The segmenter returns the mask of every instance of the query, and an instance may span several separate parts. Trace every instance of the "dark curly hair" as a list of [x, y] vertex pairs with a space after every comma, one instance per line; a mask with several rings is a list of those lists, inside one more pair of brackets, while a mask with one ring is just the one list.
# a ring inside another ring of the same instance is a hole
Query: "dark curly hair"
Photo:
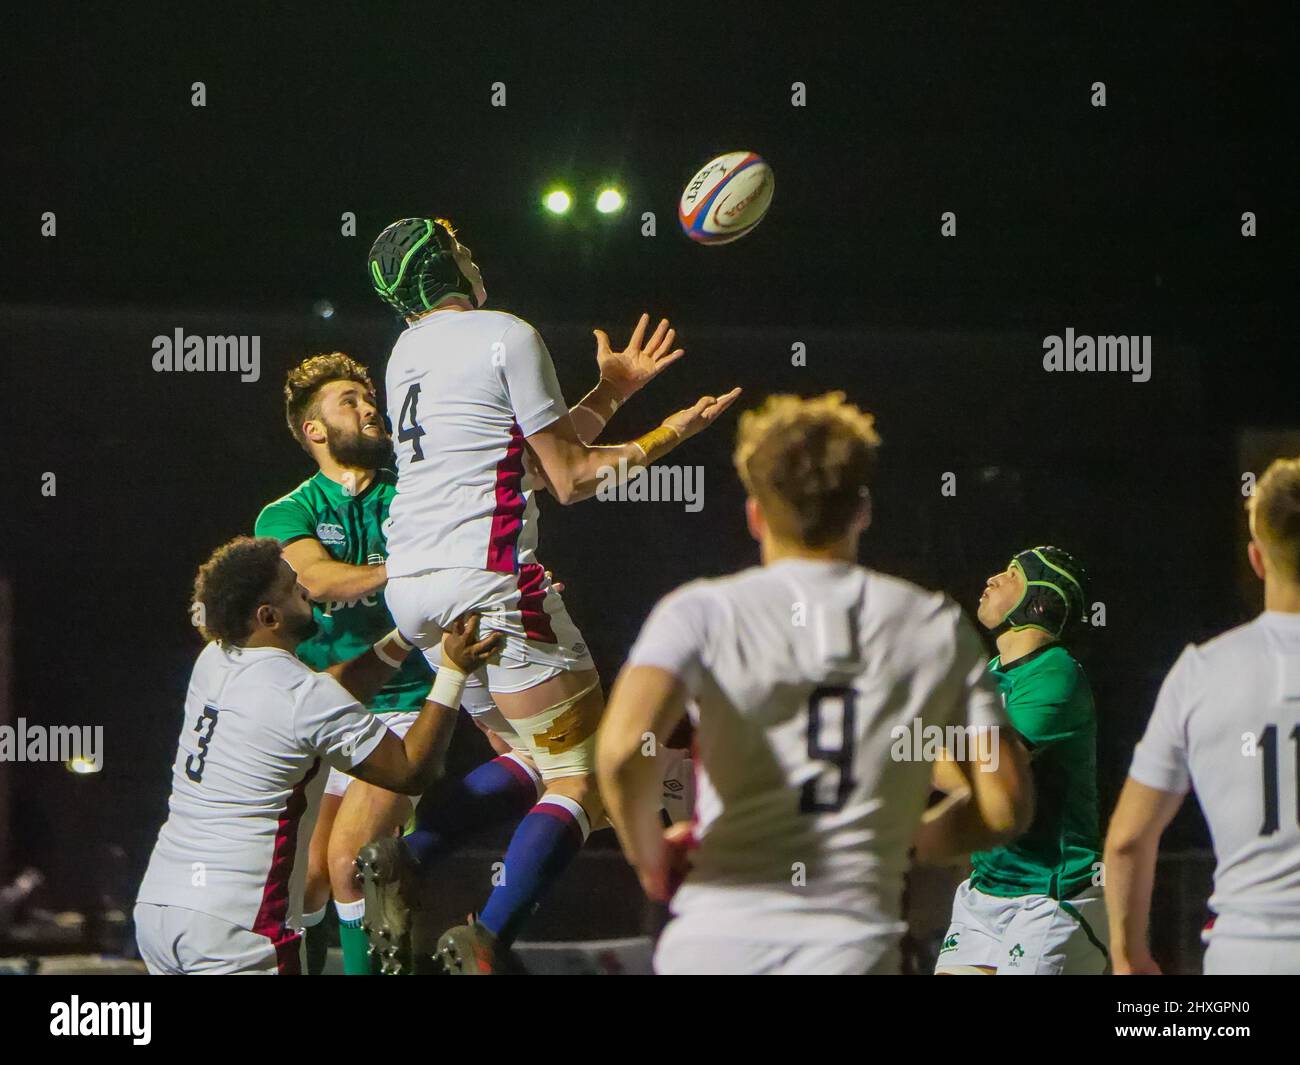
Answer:
[[241, 644], [252, 633], [252, 617], [259, 606], [267, 602], [282, 572], [281, 547], [277, 539], [240, 536], [219, 547], [198, 570], [194, 584], [195, 622], [206, 641], [216, 640], [223, 647]]
[[310, 355], [289, 371], [284, 388], [286, 420], [290, 431], [301, 446], [310, 453], [302, 428], [303, 422], [320, 416], [316, 402], [320, 389], [333, 381], [353, 381], [373, 392], [374, 388], [366, 367], [342, 352]]

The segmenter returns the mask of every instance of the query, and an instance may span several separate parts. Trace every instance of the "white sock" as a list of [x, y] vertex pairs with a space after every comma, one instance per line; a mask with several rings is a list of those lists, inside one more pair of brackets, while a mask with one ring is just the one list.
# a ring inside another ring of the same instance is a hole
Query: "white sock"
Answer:
[[351, 902], [346, 902], [335, 900], [335, 907], [340, 921], [354, 925], [360, 923], [364, 915], [365, 909], [364, 899]]

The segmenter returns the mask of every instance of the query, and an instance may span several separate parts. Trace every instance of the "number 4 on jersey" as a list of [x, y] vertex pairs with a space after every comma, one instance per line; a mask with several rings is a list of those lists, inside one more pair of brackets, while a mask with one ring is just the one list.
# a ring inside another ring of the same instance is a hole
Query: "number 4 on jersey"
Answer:
[[425, 433], [418, 423], [418, 404], [421, 386], [418, 382], [409, 387], [403, 401], [399, 416], [397, 439], [401, 443], [411, 442], [413, 453], [412, 462], [421, 461], [424, 457], [420, 440]]

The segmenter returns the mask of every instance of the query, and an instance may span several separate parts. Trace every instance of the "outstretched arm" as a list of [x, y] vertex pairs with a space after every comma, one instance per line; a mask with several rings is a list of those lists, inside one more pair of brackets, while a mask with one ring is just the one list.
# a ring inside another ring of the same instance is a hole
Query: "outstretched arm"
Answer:
[[719, 397], [704, 396], [694, 405], [667, 417], [660, 426], [634, 441], [612, 446], [590, 446], [579, 437], [571, 416], [566, 415], [526, 438], [529, 450], [553, 495], [565, 505], [591, 497], [605, 480], [622, 477], [636, 468], [648, 465], [665, 456], [680, 444], [710, 426], [742, 394], [739, 387]]

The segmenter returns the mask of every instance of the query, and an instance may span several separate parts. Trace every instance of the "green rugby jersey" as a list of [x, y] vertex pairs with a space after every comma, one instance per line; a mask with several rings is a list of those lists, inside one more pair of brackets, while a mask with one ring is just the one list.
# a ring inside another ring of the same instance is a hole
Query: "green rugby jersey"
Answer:
[[[308, 536], [317, 539], [334, 560], [355, 565], [383, 564], [387, 558], [386, 531], [391, 500], [396, 495], [396, 473], [381, 469], [364, 491], [354, 497], [320, 471], [288, 494], [265, 506], [255, 522], [255, 535], [277, 538], [283, 546]], [[317, 671], [360, 654], [393, 629], [394, 623], [386, 607], [382, 589], [358, 600], [313, 604], [319, 627], [317, 634], [298, 646], [296, 654], [302, 661]], [[413, 651], [368, 706], [377, 713], [419, 710], [431, 686], [432, 673], [422, 654]]]
[[972, 855], [971, 887], [987, 894], [1004, 897], [1039, 894], [1063, 901], [1092, 885], [1101, 856], [1096, 771], [1096, 718], [1091, 688], [1081, 667], [1062, 646], [1053, 642], [1003, 667], [999, 655], [990, 662], [989, 670], [1004, 695], [1008, 718], [1029, 749], [1035, 789], [1036, 813], [1028, 832], [1007, 846]]

